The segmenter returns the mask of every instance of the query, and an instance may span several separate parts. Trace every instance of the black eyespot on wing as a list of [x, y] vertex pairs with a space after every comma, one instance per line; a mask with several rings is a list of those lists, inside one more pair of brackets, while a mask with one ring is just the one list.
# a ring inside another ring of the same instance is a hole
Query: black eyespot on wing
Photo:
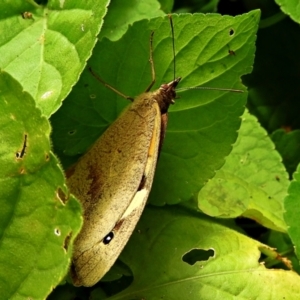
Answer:
[[103, 239], [103, 243], [106, 245], [110, 243], [114, 237], [114, 233], [112, 232], [108, 233]]

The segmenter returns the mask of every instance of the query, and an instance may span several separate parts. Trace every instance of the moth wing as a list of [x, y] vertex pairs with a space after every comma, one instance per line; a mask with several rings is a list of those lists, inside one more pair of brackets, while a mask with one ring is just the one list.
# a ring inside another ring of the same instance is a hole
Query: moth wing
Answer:
[[[84, 210], [84, 222], [83, 227], [74, 244], [73, 265], [73, 279], [75, 285], [91, 286], [101, 279], [113, 264], [128, 240], [141, 214], [149, 194], [152, 183], [156, 165], [158, 148], [160, 136], [160, 111], [156, 102], [147, 94], [142, 94], [133, 103], [106, 131], [93, 146], [68, 173], [68, 184], [72, 193], [82, 202]], [[115, 237], [109, 244], [103, 244], [103, 238], [113, 230]], [[139, 190], [144, 177], [145, 182]]]

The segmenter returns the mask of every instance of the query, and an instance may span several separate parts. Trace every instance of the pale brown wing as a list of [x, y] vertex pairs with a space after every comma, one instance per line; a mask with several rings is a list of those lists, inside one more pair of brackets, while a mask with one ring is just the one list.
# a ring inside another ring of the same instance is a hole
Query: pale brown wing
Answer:
[[[74, 283], [78, 285], [92, 286], [104, 275], [114, 262], [123, 248], [140, 216], [148, 196], [152, 182], [156, 164], [160, 130], [160, 112], [157, 104], [151, 97], [151, 93], [140, 95], [129, 108], [113, 123], [88, 152], [68, 173], [68, 184], [72, 193], [82, 202], [84, 210], [84, 225], [75, 242], [73, 259]], [[122, 235], [121, 238], [115, 238], [108, 244], [103, 243], [103, 238], [114, 230], [115, 234]], [[122, 218], [131, 203], [129, 216], [135, 215], [125, 222], [126, 218]], [[146, 183], [137, 194], [143, 178], [146, 178]], [[149, 166], [149, 151], [151, 152], [150, 167]], [[133, 203], [136, 203], [136, 207], [132, 207]], [[124, 230], [129, 234], [124, 235]]]

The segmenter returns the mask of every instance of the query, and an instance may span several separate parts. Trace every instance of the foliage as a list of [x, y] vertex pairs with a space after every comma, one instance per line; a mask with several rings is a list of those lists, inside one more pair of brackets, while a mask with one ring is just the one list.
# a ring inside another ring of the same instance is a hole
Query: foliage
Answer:
[[[62, 172], [84, 153], [117, 117], [128, 102], [98, 83], [88, 70], [89, 65], [104, 80], [126, 95], [135, 96], [143, 92], [150, 83], [149, 48], [150, 33], [154, 31], [154, 61], [156, 72], [156, 88], [174, 78], [174, 61], [169, 19], [165, 14], [173, 5], [171, 0], [123, 1], [48, 1], [18, 0], [13, 3], [2, 1], [0, 5], [1, 34], [0, 41], [0, 105], [1, 165], [0, 212], [1, 216], [0, 281], [1, 299], [99, 299], [275, 299], [296, 299], [300, 292], [299, 265], [299, 161], [298, 147], [299, 143], [298, 92], [298, 12], [292, 1], [277, 1], [283, 12], [273, 1], [242, 1], [238, 16], [223, 16], [219, 14], [173, 14], [176, 63], [176, 76], [181, 76], [180, 88], [200, 86], [244, 90], [244, 93], [215, 90], [184, 89], [177, 92], [180, 97], [170, 109], [168, 127], [148, 205], [129, 242], [114, 267], [93, 289], [72, 287], [64, 278], [68, 272], [72, 253], [72, 244], [80, 229], [82, 221], [80, 204], [68, 191]], [[224, 9], [226, 1], [192, 1], [186, 7], [174, 6], [175, 12], [185, 11], [233, 13]], [[262, 21], [259, 12], [256, 8], [262, 8]], [[246, 218], [256, 221], [247, 224]]]

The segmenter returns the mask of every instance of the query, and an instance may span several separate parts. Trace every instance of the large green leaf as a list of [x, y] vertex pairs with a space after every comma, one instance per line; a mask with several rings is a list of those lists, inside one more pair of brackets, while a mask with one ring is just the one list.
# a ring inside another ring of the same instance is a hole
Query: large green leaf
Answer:
[[101, 30], [100, 34], [99, 39], [106, 37], [113, 41], [118, 40], [127, 30], [129, 25], [137, 21], [147, 18], [152, 18], [165, 15], [164, 13], [160, 8], [160, 3], [156, 0], [139, 1], [133, 0], [114, 0], [110, 2], [108, 12], [105, 18], [104, 24]]
[[233, 218], [241, 215], [255, 220], [265, 226], [280, 231], [286, 231], [286, 225], [283, 219], [284, 201], [289, 184], [288, 175], [282, 164], [280, 155], [274, 150], [274, 145], [266, 133], [264, 129], [260, 127], [255, 117], [245, 112], [240, 130], [238, 139], [234, 146], [223, 167], [217, 172], [215, 177], [207, 183], [205, 187], [200, 191], [198, 199], [199, 203], [199, 208], [209, 215], [228, 218]]
[[97, 35], [102, 24], [108, 0], [92, 1], [79, 1], [73, 0], [67, 1], [51, 0], [45, 5], [39, 5], [32, 1], [15, 0], [13, 4], [9, 1], [0, 1], [0, 27], [2, 28], [0, 38], [0, 67], [17, 79], [28, 93], [32, 96], [43, 113], [48, 116], [58, 109], [62, 102], [78, 79], [95, 44]]
[[276, 269], [267, 269], [259, 260], [261, 253], [268, 253], [275, 255], [270, 248], [245, 236], [237, 231], [214, 220], [205, 217], [199, 213], [191, 213], [175, 207], [163, 208], [147, 207], [130, 241], [121, 255], [121, 259], [130, 266], [133, 272], [134, 280], [128, 289], [107, 299], [116, 300], [149, 299], [153, 300], [160, 299], [175, 300], [179, 299], [200, 300], [222, 299], [226, 300], [233, 299], [297, 299], [300, 292], [300, 278], [295, 272]]
[[[170, 110], [168, 127], [165, 141], [158, 165], [155, 181], [151, 194], [151, 202], [161, 205], [169, 199], [174, 203], [189, 199], [198, 192], [206, 180], [213, 176], [215, 170], [221, 167], [236, 138], [245, 103], [246, 93], [238, 93], [219, 91], [186, 90], [180, 94], [180, 98]], [[250, 71], [253, 60], [254, 44], [259, 12], [255, 11], [238, 17], [223, 17], [219, 15], [173, 15], [175, 31], [176, 61], [176, 75], [182, 76], [181, 87], [205, 86], [212, 87], [243, 89], [239, 77]], [[111, 42], [105, 39], [98, 43], [89, 64], [101, 78], [127, 95], [134, 96], [144, 91], [151, 81], [151, 75], [149, 63], [149, 40], [151, 31], [154, 31], [154, 60], [156, 71], [156, 89], [161, 84], [172, 80], [174, 71], [169, 19], [165, 17], [135, 23], [128, 31], [122, 39], [117, 42]], [[52, 118], [54, 145], [64, 164], [63, 154], [72, 155], [84, 153], [118, 115], [127, 102], [98, 82], [86, 71], [62, 107]], [[230, 55], [229, 50], [234, 51], [235, 55]]]
[[276, 3], [280, 6], [281, 10], [291, 17], [295, 22], [300, 23], [300, 6], [298, 1], [296, 0], [275, 0]]
[[41, 114], [40, 110], [36, 108], [34, 100], [28, 94], [23, 92], [22, 87], [3, 71], [0, 75], [0, 138], [1, 142], [0, 201], [0, 235], [1, 239], [0, 250], [0, 283], [1, 299], [43, 299], [64, 277], [68, 269], [72, 252], [72, 241], [80, 229], [81, 221], [81, 210], [79, 204], [73, 197], [69, 196], [62, 171], [57, 160], [50, 150], [50, 144], [49, 140], [50, 128], [48, 121]]
[[292, 181], [288, 191], [288, 195], [285, 200], [285, 209], [286, 211], [284, 215], [285, 220], [288, 226], [288, 233], [293, 243], [298, 260], [300, 260], [300, 234], [299, 219], [300, 209], [299, 205], [300, 197], [300, 164], [293, 176], [293, 181]]

